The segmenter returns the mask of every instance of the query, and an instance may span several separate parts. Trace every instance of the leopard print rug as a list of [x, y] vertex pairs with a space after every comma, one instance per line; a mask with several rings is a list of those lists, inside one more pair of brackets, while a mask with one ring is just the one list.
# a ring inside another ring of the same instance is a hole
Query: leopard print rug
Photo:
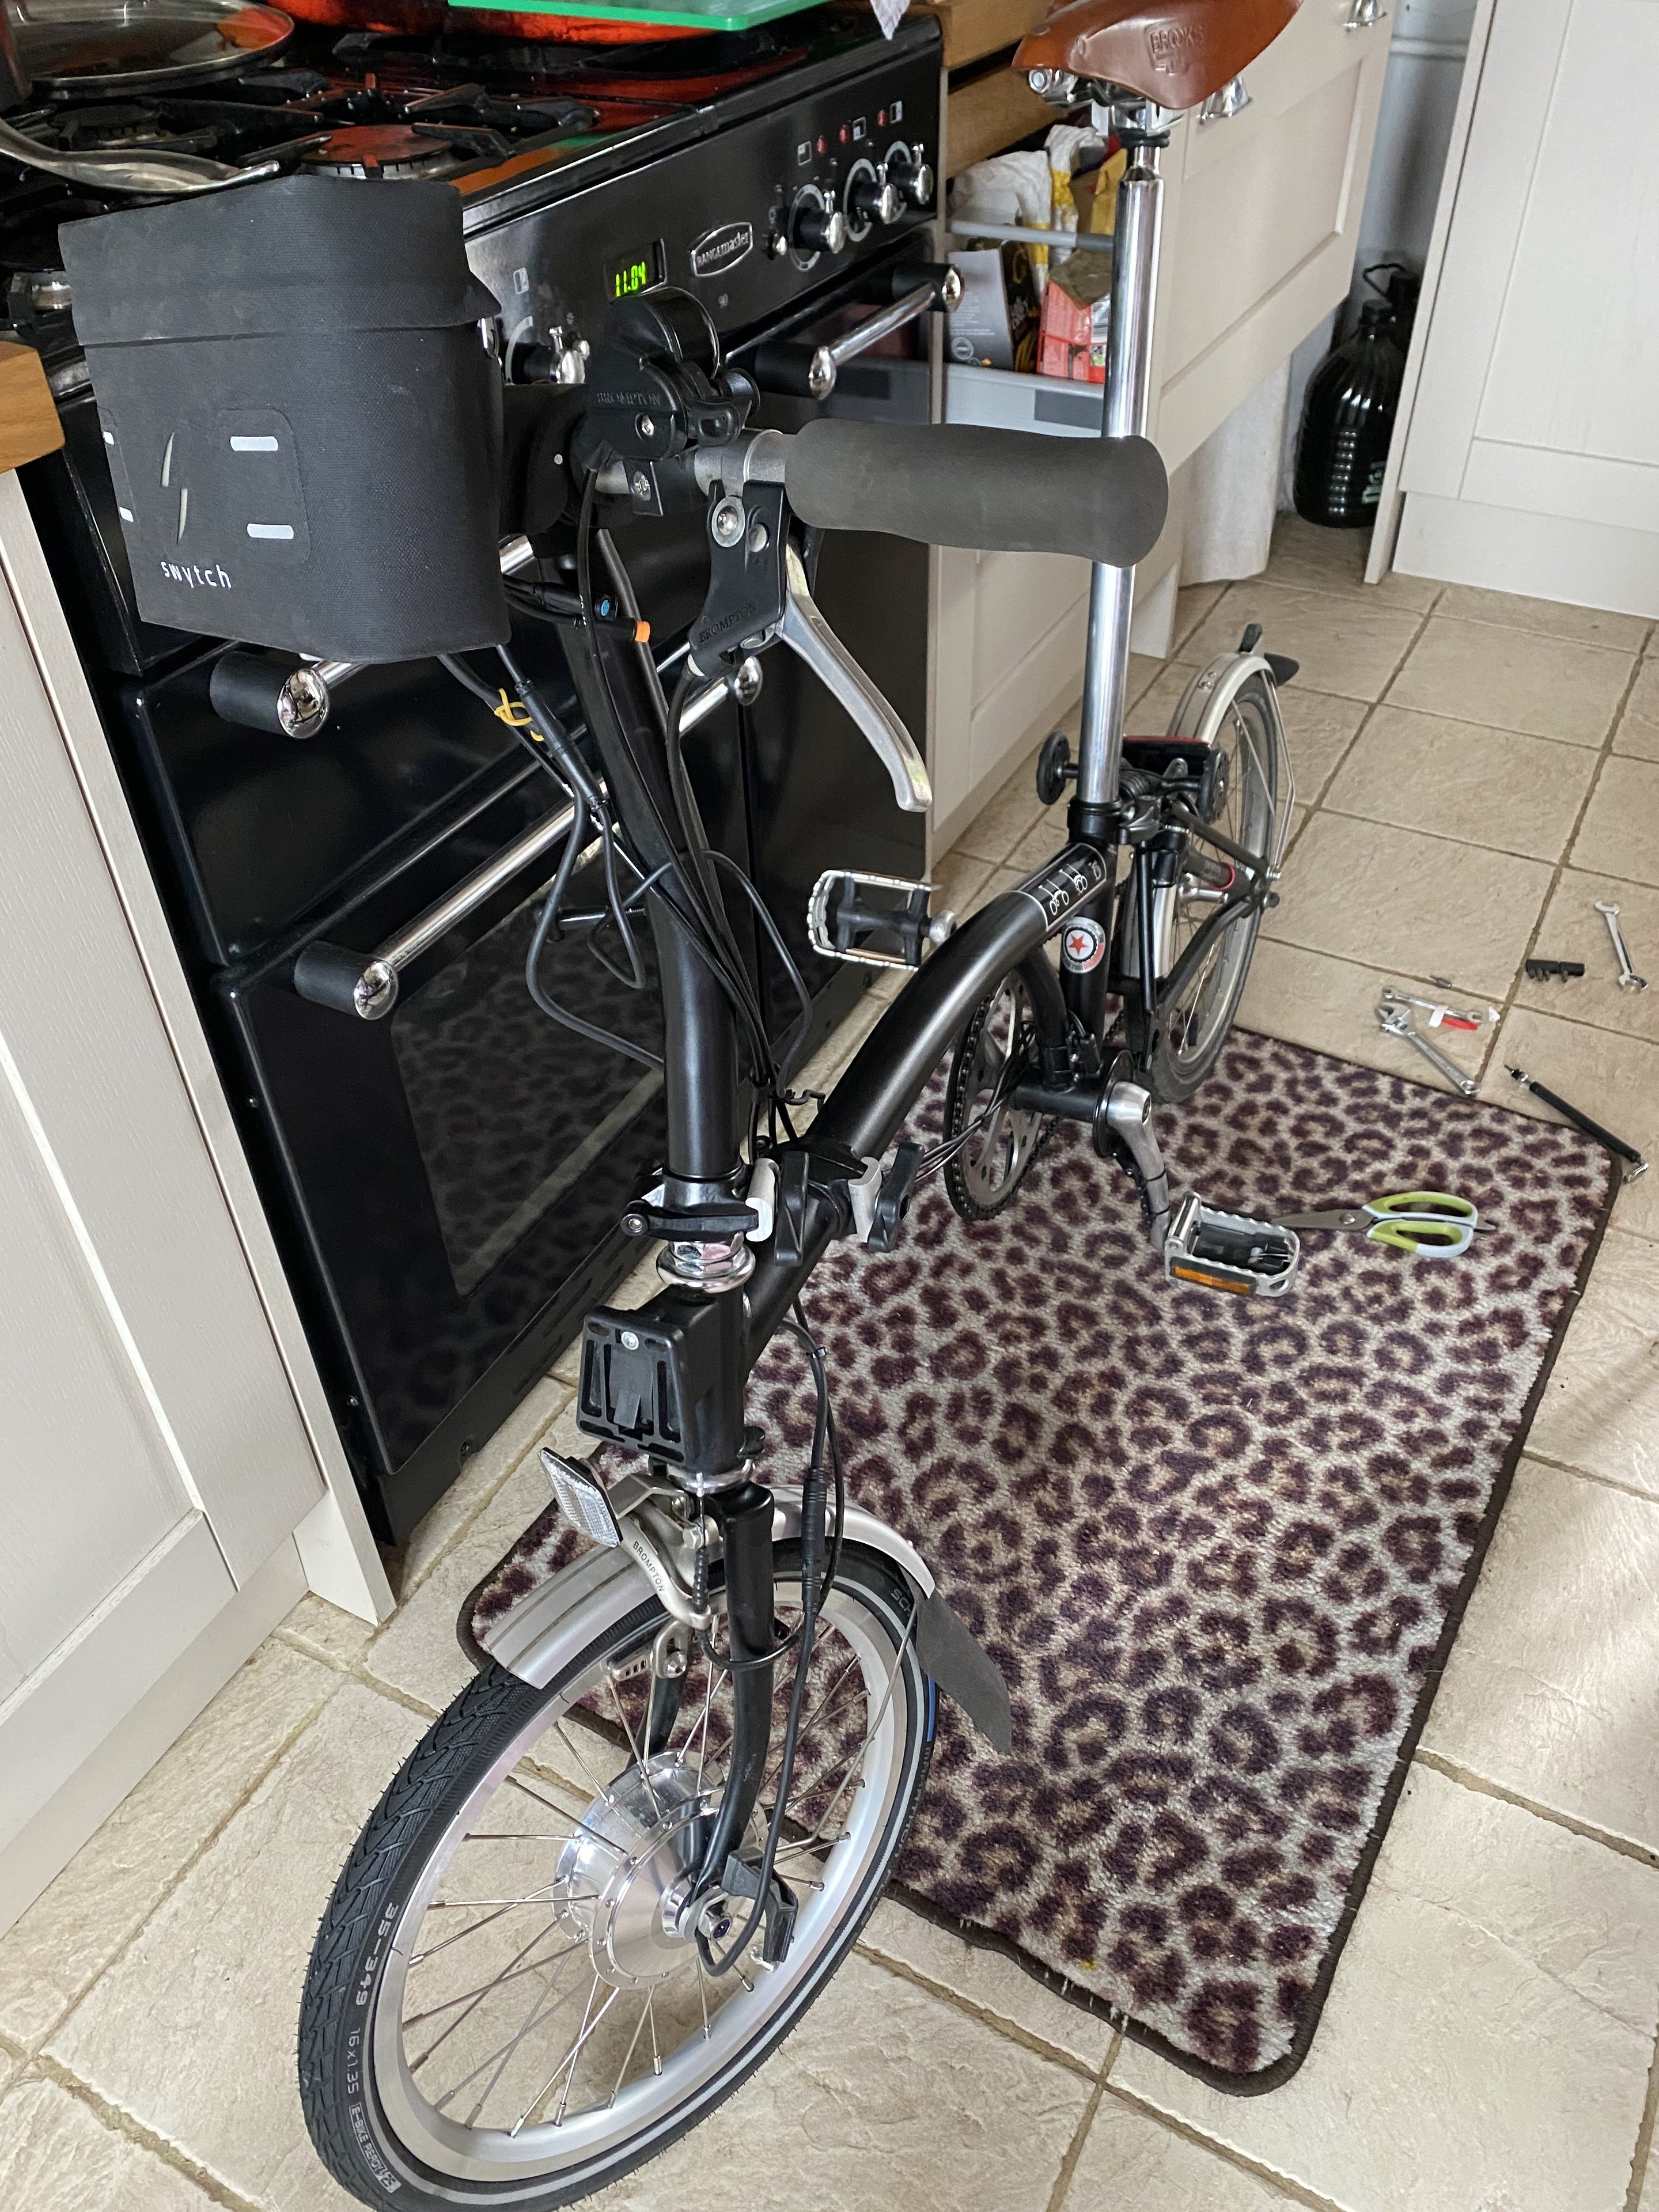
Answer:
[[[1604, 1222], [1612, 1189], [1604, 1152], [1577, 1133], [1243, 1033], [1198, 1097], [1158, 1115], [1174, 1187], [1247, 1213], [1345, 1205], [1392, 1189], [1443, 1188], [1470, 1197], [1488, 1227], [1466, 1259], [1417, 1261], [1346, 1234], [1308, 1235], [1301, 1277], [1284, 1300], [1245, 1300], [1164, 1283], [1127, 1182], [1071, 1124], [1057, 1130], [1012, 1209], [982, 1225], [960, 1222], [937, 1184], [920, 1194], [893, 1255], [837, 1246], [815, 1274], [805, 1304], [828, 1359], [851, 1494], [912, 1538], [1010, 1683], [1016, 1749], [1001, 1759], [944, 1705], [931, 1780], [897, 1878], [913, 1902], [1020, 1962], [1224, 2088], [1270, 2088], [1300, 2064], [1492, 1529], [1544, 1376]], [[780, 1337], [755, 1371], [749, 1413], [766, 1426], [773, 1478], [793, 1474], [810, 1439], [812, 1408], [799, 1353]], [[480, 1629], [568, 1549], [545, 1516], [478, 1595]]]

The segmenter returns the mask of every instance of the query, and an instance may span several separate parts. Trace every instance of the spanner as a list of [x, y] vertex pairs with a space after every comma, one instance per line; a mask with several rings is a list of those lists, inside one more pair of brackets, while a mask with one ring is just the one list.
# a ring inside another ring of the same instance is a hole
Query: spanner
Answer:
[[1384, 1032], [1410, 1042], [1462, 1096], [1473, 1096], [1478, 1089], [1477, 1079], [1468, 1075], [1424, 1037], [1404, 1011], [1381, 1005], [1376, 1009], [1380, 1027]]
[[1620, 907], [1616, 902], [1595, 902], [1595, 909], [1605, 920], [1620, 967], [1619, 987], [1622, 989], [1639, 991], [1647, 988], [1646, 979], [1636, 975], [1632, 968], [1619, 924]]

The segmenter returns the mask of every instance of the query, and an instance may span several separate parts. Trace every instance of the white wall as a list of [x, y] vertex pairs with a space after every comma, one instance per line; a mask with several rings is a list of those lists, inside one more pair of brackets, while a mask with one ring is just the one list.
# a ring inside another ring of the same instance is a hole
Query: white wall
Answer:
[[1291, 509], [1295, 453], [1307, 382], [1340, 332], [1345, 337], [1353, 325], [1358, 298], [1371, 296], [1359, 272], [1380, 261], [1399, 259], [1420, 273], [1425, 264], [1476, 0], [1400, 0], [1393, 15], [1389, 58], [1348, 302], [1310, 331], [1291, 356], [1280, 471], [1279, 507]]
[[1389, 57], [1356, 260], [1356, 271], [1382, 258], [1401, 258], [1420, 271], [1425, 265], [1474, 9], [1474, 0], [1401, 0], [1392, 28]]

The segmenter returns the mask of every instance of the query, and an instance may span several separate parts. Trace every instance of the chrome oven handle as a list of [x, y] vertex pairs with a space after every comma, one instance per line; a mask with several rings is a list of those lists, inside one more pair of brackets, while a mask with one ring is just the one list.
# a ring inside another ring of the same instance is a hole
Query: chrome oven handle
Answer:
[[482, 906], [520, 870], [563, 842], [574, 821], [575, 807], [568, 804], [522, 833], [364, 960], [364, 956], [319, 940], [307, 947], [295, 961], [293, 982], [298, 994], [313, 1002], [372, 1022], [386, 1017], [398, 1002], [401, 974], [443, 936]]
[[952, 266], [939, 278], [930, 278], [831, 341], [811, 349], [784, 345], [767, 349], [767, 359], [756, 362], [765, 385], [797, 388], [795, 393], [823, 403], [834, 392], [841, 368], [886, 337], [927, 313], [941, 308], [949, 313], [960, 301], [963, 280]]
[[[318, 939], [299, 954], [292, 974], [295, 988], [301, 998], [369, 1022], [384, 1018], [398, 1005], [401, 974], [451, 930], [480, 908], [520, 871], [562, 843], [574, 822], [575, 807], [568, 804], [522, 833], [368, 957]], [[681, 732], [689, 732], [728, 698], [747, 707], [759, 696], [763, 672], [752, 655], [726, 674], [692, 692], [684, 704], [680, 721]], [[665, 669], [684, 656], [682, 647], [660, 665]]]

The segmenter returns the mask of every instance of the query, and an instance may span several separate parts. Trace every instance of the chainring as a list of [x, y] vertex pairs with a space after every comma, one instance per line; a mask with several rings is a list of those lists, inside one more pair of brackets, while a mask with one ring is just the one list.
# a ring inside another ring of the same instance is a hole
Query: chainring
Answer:
[[1039, 1114], [998, 1103], [999, 1093], [1016, 1081], [1028, 1060], [1035, 1013], [1025, 985], [1016, 970], [1002, 979], [977, 1006], [955, 1049], [945, 1091], [944, 1139], [957, 1146], [945, 1165], [944, 1182], [951, 1206], [964, 1221], [990, 1220], [1009, 1204], [1037, 1157], [1054, 1124]]

